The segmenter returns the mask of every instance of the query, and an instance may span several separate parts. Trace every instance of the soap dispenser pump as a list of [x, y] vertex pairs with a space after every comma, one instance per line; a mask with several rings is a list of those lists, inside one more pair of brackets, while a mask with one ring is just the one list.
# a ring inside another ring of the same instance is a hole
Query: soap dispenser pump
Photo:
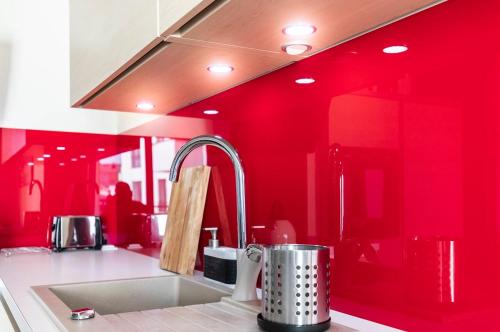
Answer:
[[208, 227], [203, 229], [206, 231], [210, 231], [211, 233], [212, 238], [209, 240], [208, 247], [215, 249], [219, 247], [219, 241], [217, 238], [217, 234], [218, 228], [216, 227]]

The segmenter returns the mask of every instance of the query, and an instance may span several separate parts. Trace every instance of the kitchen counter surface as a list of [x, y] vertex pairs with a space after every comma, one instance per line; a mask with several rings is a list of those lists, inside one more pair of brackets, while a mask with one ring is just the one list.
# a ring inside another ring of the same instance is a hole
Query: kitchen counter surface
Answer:
[[[21, 254], [8, 257], [0, 256], [0, 278], [11, 299], [9, 304], [10, 310], [18, 313], [35, 332], [41, 331], [46, 332], [59, 331], [48, 314], [32, 293], [31, 286], [124, 279], [145, 277], [166, 276], [174, 274], [160, 269], [158, 259], [121, 249], [107, 251], [79, 251], [56, 253]], [[341, 328], [340, 324], [362, 331], [398, 331], [398, 330], [359, 318], [331, 310], [332, 321], [336, 323], [331, 331], [344, 331], [351, 330]], [[29, 328], [22, 328], [24, 322], [18, 322], [22, 331], [29, 331]], [[194, 277], [199, 280], [204, 279], [199, 273]], [[197, 328], [195, 323], [192, 328]]]
[[119, 249], [109, 251], [78, 251], [47, 254], [49, 253], [25, 254], [15, 255], [8, 257], [0, 256], [0, 277], [11, 295], [25, 320], [33, 331], [40, 331], [47, 332], [58, 330], [42, 307], [31, 293], [30, 286], [94, 281], [171, 275], [172, 273], [161, 270], [157, 259], [152, 258], [125, 250]]
[[[124, 330], [132, 325], [135, 332], [164, 331], [173, 332], [177, 331], [190, 332], [230, 332], [234, 331], [243, 332], [263, 332], [258, 326], [256, 320], [256, 316], [260, 309], [260, 305], [234, 305], [230, 299], [224, 298], [221, 302], [160, 309], [149, 310], [140, 312], [134, 312], [102, 316], [110, 326], [110, 329], [114, 329], [118, 332]], [[330, 327], [326, 332], [356, 332], [356, 330], [334, 323]]]

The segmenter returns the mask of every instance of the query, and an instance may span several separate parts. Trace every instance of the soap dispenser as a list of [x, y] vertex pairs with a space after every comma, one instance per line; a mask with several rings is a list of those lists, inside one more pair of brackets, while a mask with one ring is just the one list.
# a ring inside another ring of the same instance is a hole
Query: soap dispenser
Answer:
[[219, 241], [217, 238], [217, 234], [218, 228], [216, 227], [208, 227], [203, 229], [206, 231], [210, 231], [211, 233], [212, 238], [209, 240], [208, 247], [214, 249], [218, 248], [219, 246]]
[[234, 248], [219, 246], [219, 241], [217, 238], [218, 227], [207, 227], [202, 230], [211, 232], [211, 238], [209, 241], [208, 246], [204, 247], [204, 277], [226, 284], [235, 284], [236, 280], [237, 262], [237, 256], [236, 249]]

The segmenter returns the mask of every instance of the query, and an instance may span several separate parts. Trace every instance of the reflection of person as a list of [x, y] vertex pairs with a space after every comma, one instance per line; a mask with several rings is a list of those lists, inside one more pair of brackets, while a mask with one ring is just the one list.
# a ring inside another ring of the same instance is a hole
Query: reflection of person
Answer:
[[105, 226], [106, 233], [109, 244], [113, 244], [119, 246], [126, 246], [132, 243], [138, 243], [141, 236], [141, 229], [143, 217], [147, 212], [147, 208], [143, 203], [132, 200], [132, 192], [129, 185], [124, 182], [118, 182], [115, 187], [115, 196], [108, 196], [103, 213], [103, 222]]
[[286, 216], [287, 214], [284, 205], [281, 201], [277, 200], [272, 203], [270, 215], [271, 227], [270, 226], [271, 233], [271, 243], [296, 243], [296, 233], [294, 227], [291, 223]]
[[295, 228], [291, 222], [287, 217], [286, 209], [281, 201], [276, 200], [272, 203], [267, 221], [263, 224], [251, 226], [252, 230], [251, 236], [253, 243], [278, 244], [277, 243], [285, 244], [283, 243], [297, 243], [297, 237]]
[[281, 220], [275, 220], [272, 226], [271, 239], [271, 243], [293, 243], [291, 244], [297, 243], [296, 236], [295, 228], [289, 220], [283, 219]]
[[[75, 243], [71, 243], [74, 245], [75, 244], [87, 244], [92, 242], [90, 231], [90, 228], [88, 224], [88, 220], [85, 218], [79, 218], [75, 220], [73, 218], [72, 223], [72, 225], [70, 225], [69, 230], [70, 235], [67, 237], [72, 239], [74, 238]], [[75, 232], [74, 235], [70, 233]]]

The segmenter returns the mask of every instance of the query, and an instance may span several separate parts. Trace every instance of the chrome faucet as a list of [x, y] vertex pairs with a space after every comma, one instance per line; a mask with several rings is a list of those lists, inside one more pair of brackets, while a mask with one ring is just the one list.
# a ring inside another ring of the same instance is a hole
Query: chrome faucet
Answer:
[[169, 180], [173, 182], [177, 182], [179, 177], [179, 171], [184, 160], [191, 151], [201, 146], [208, 145], [217, 147], [224, 151], [230, 158], [233, 164], [235, 171], [236, 184], [237, 212], [238, 245], [239, 249], [246, 249], [246, 218], [245, 195], [244, 173], [239, 156], [234, 147], [224, 139], [218, 136], [202, 135], [192, 139], [182, 146], [174, 157], [170, 171]]

